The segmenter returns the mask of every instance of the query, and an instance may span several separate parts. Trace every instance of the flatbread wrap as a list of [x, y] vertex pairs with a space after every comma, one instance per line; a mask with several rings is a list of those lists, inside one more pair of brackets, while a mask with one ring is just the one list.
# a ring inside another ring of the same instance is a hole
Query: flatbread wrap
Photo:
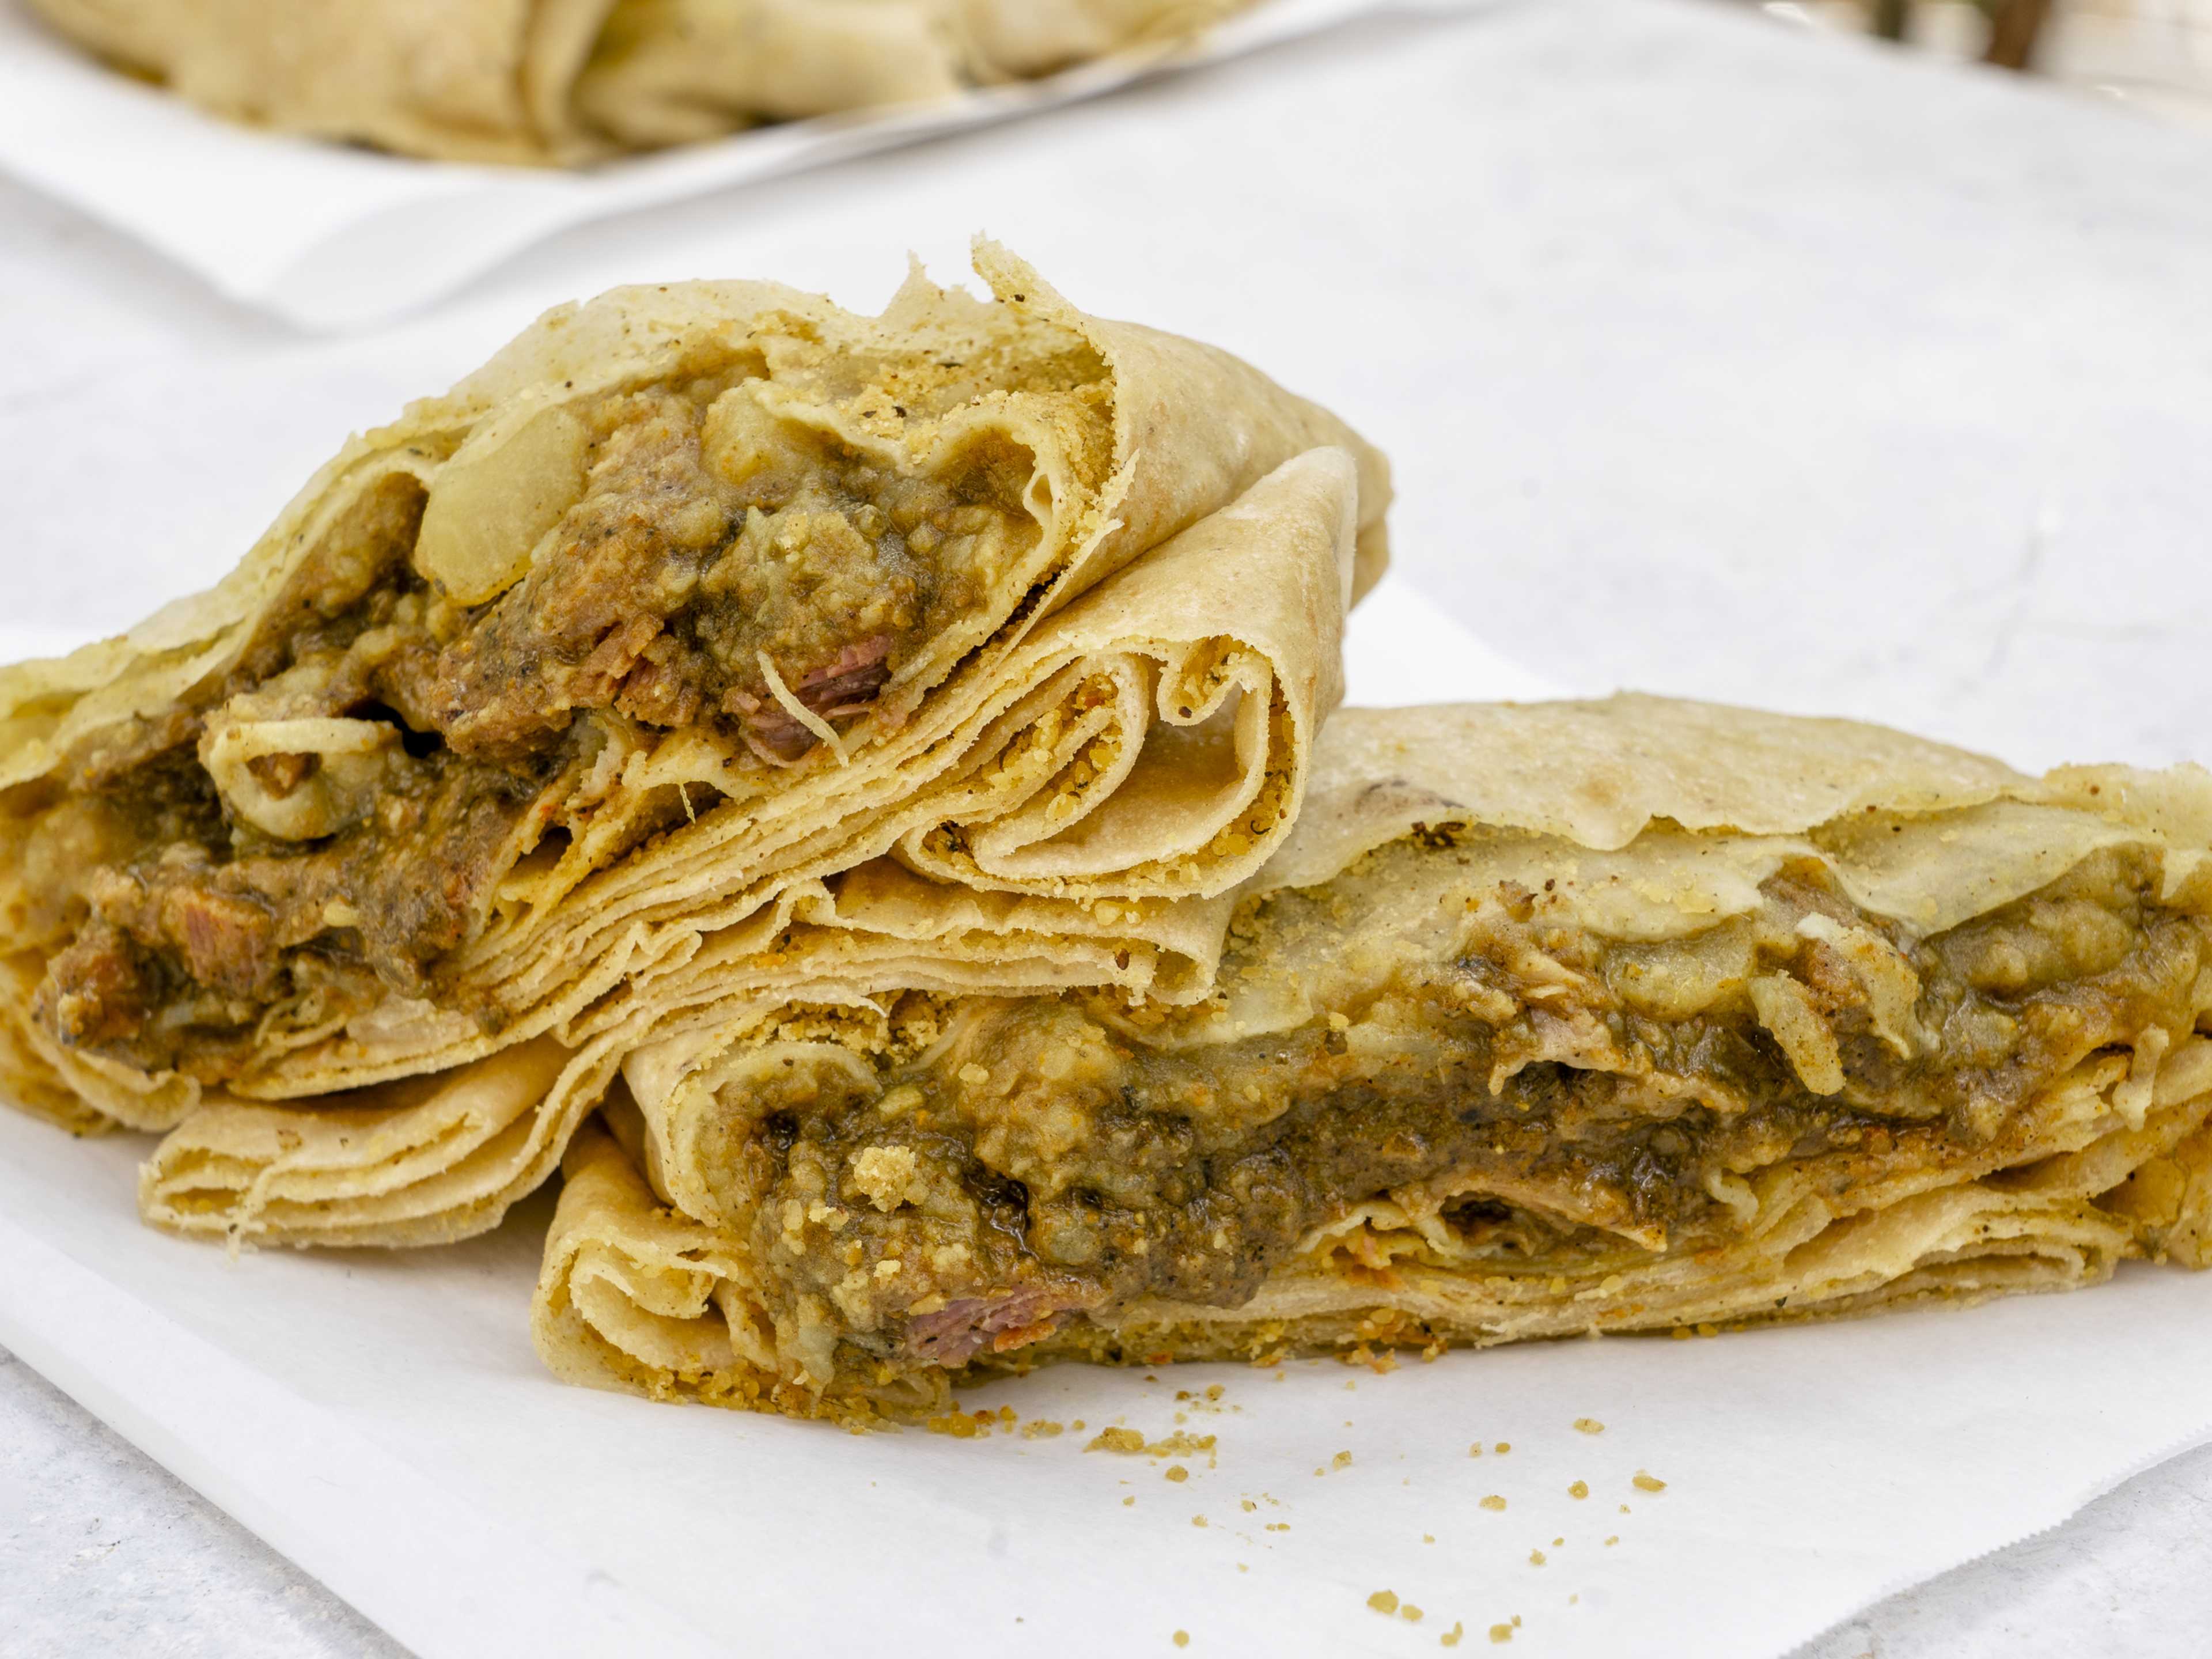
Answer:
[[33, 9], [81, 45], [216, 113], [246, 123], [442, 160], [577, 165], [629, 151], [710, 139], [766, 122], [942, 101], [974, 87], [1041, 76], [1103, 57], [1170, 48], [1257, 0], [32, 0]]
[[[1383, 461], [1336, 419], [1211, 348], [1078, 313], [1016, 258], [979, 246], [990, 301], [913, 278], [880, 319], [763, 283], [634, 289], [550, 314], [454, 391], [347, 445], [220, 586], [69, 659], [0, 672], [0, 1080], [19, 1103], [77, 1126], [161, 1129], [260, 1102], [270, 1137], [297, 1150], [345, 1112], [414, 1111], [475, 1065], [564, 1084], [570, 1127], [624, 1042], [703, 993], [777, 979], [795, 952], [844, 986], [1107, 983], [1170, 1000], [1201, 994], [1220, 935], [1219, 905], [1291, 833], [1318, 722], [1340, 697], [1343, 612], [1382, 567]], [[497, 1189], [549, 1171], [566, 1129], [554, 1121]]]
[[1080, 990], [1013, 999], [924, 994], [772, 1009], [755, 1003], [629, 1054], [606, 1121], [573, 1146], [534, 1313], [540, 1352], [565, 1377], [659, 1395], [851, 1419], [938, 1410], [952, 1376], [1054, 1358], [1250, 1358], [1795, 1319], [2094, 1283], [2129, 1255], [2212, 1261], [2212, 775], [2077, 767], [2030, 779], [1987, 758], [1863, 726], [1631, 696], [1596, 703], [1340, 711], [1326, 732], [1298, 830], [1238, 899], [1212, 991], [1179, 1008]]

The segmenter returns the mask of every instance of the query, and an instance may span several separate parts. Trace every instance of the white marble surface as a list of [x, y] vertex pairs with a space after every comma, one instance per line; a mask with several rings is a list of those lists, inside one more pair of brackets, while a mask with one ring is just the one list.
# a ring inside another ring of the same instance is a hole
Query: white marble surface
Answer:
[[110, 1655], [124, 1659], [207, 1655], [212, 1659], [398, 1659], [404, 1649], [3, 1350], [0, 1350], [0, 1649], [16, 1659]]
[[[1224, 341], [1353, 415], [1399, 461], [1401, 566], [1499, 647], [1558, 676], [1883, 717], [2044, 764], [2065, 758], [2212, 759], [2202, 620], [2212, 609], [2212, 141], [2044, 88], [1765, 25], [1742, 11], [1645, 0], [1504, 4], [1464, 24], [1386, 22], [1055, 118], [1054, 142], [1090, 159], [1081, 191], [1016, 193], [1017, 161], [989, 135], [569, 235], [479, 284], [447, 317], [371, 341], [311, 343], [223, 303], [61, 207], [0, 183], [0, 484], [40, 542], [5, 547], [13, 605], [0, 630], [118, 626], [222, 566], [354, 421], [459, 371], [543, 302], [626, 278], [763, 270], [841, 289], [860, 247], [919, 246], [942, 264], [974, 224], [1005, 234], [1090, 303]], [[390, 1654], [386, 1640], [14, 1363], [0, 1364], [0, 1650], [30, 1653]], [[1891, 1601], [1808, 1650], [1814, 1656], [2198, 1653], [2212, 1625], [2212, 1452], [2135, 1480], [2066, 1527]], [[1217, 190], [1245, 228], [1213, 241], [1150, 234], [1164, 190]]]

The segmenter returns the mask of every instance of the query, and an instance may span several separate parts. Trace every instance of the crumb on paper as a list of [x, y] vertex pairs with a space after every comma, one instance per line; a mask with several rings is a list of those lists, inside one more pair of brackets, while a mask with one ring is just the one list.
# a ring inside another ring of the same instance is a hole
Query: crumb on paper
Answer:
[[969, 1440], [988, 1434], [988, 1429], [985, 1425], [995, 1420], [987, 1413], [973, 1416], [960, 1412], [926, 1419], [925, 1426], [928, 1432]]
[[1059, 1422], [1048, 1419], [1032, 1419], [1022, 1425], [1021, 1431], [1024, 1439], [1056, 1438], [1064, 1432], [1065, 1425]]
[[1601, 1421], [1591, 1418], [1584, 1417], [1575, 1419], [1572, 1425], [1575, 1430], [1587, 1435], [1596, 1435], [1604, 1432], [1605, 1425]]
[[1492, 1644], [1500, 1644], [1510, 1643], [1512, 1639], [1513, 1632], [1510, 1624], [1499, 1623], [1491, 1626], [1488, 1632], [1489, 1639]]
[[1179, 1629], [1173, 1632], [1172, 1639], [1175, 1645], [1179, 1648], [1188, 1647], [1190, 1641], [1188, 1632]]
[[1168, 1466], [1164, 1472], [1164, 1478], [1169, 1481], [1180, 1484], [1188, 1480], [1190, 1473], [1185, 1466], [1179, 1464]]
[[1279, 1522], [1278, 1523], [1265, 1523], [1265, 1529], [1271, 1532], [1286, 1532], [1291, 1529], [1289, 1522]]
[[1435, 1535], [1429, 1534], [1424, 1534], [1422, 1541], [1427, 1545], [1433, 1545], [1436, 1541]]
[[1620, 1540], [1618, 1534], [1609, 1536], [1603, 1540], [1605, 1546], [1610, 1547], [1617, 1545]]
[[1483, 1447], [1481, 1443], [1478, 1441], [1470, 1445], [1468, 1455], [1470, 1457], [1480, 1457], [1483, 1454]]
[[1350, 1467], [1352, 1462], [1352, 1453], [1347, 1449], [1337, 1452], [1331, 1461], [1331, 1468], [1340, 1469]]
[[1401, 1620], [1410, 1623], [1419, 1623], [1425, 1618], [1425, 1611], [1418, 1606], [1407, 1603], [1401, 1606], [1399, 1614]]
[[1078, 1419], [1073, 1420], [1068, 1426], [1071, 1431], [1080, 1432], [1087, 1426], [1083, 1419]]
[[1502, 1455], [1510, 1453], [1512, 1449], [1510, 1443], [1501, 1441], [1494, 1444], [1493, 1449], [1496, 1454]]
[[1639, 1490], [1656, 1493], [1666, 1490], [1668, 1483], [1640, 1469], [1632, 1478], [1632, 1485]]
[[1503, 1511], [1508, 1507], [1506, 1499], [1504, 1496], [1496, 1494], [1484, 1496], [1480, 1501], [1480, 1506], [1486, 1510], [1496, 1511]]
[[1217, 1436], [1194, 1436], [1180, 1431], [1148, 1443], [1140, 1431], [1123, 1427], [1104, 1428], [1084, 1449], [1086, 1452], [1100, 1451], [1127, 1455], [1146, 1455], [1158, 1458], [1165, 1456], [1205, 1455], [1212, 1462], [1218, 1448]]
[[1553, 1541], [1553, 1547], [1563, 1547], [1565, 1540], [1563, 1536], [1558, 1536]]
[[1587, 1498], [1590, 1491], [1585, 1480], [1577, 1480], [1571, 1484], [1567, 1490], [1571, 1498], [1579, 1500]]
[[1532, 1549], [1528, 1559], [1530, 1565], [1540, 1567], [1546, 1565], [1547, 1558], [1540, 1548]]
[[1242, 1510], [1248, 1513], [1255, 1512], [1257, 1507], [1256, 1504], [1249, 1498], [1240, 1498], [1239, 1502]]
[[1462, 1622], [1456, 1620], [1452, 1628], [1439, 1637], [1440, 1646], [1453, 1648], [1458, 1645], [1464, 1633]]
[[1372, 1609], [1387, 1616], [1395, 1613], [1399, 1606], [1399, 1599], [1394, 1592], [1386, 1589], [1378, 1590], [1370, 1595], [1366, 1604]]
[[1682, 1340], [1690, 1339], [1693, 1334], [1688, 1327], [1678, 1326], [1671, 1329], [1670, 1335], [1673, 1340]]
[[1201, 1514], [1193, 1516], [1191, 1523], [1194, 1528], [1206, 1528], [1209, 1524], [1205, 1516]]
[[1121, 1502], [1124, 1507], [1133, 1507], [1136, 1502], [1134, 1496], [1131, 1495], [1123, 1497]]
[[1701, 1322], [1696, 1328], [1697, 1334], [1701, 1337], [1717, 1337], [1720, 1333], [1720, 1328], [1716, 1324], [1709, 1322]]

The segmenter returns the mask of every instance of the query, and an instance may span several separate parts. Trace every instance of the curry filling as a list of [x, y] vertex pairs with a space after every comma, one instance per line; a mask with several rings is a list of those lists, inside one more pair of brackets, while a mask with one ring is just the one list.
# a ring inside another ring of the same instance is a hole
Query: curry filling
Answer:
[[[789, 1043], [762, 1053], [715, 1102], [698, 1156], [727, 1224], [746, 1238], [781, 1343], [816, 1378], [961, 1364], [1150, 1299], [1239, 1306], [1320, 1227], [1393, 1190], [1439, 1182], [1464, 1257], [1505, 1271], [1575, 1272], [1738, 1237], [1744, 1176], [1790, 1162], [1820, 1170], [1835, 1189], [1923, 1170], [2006, 1164], [2042, 1089], [2095, 1054], [2185, 1038], [2211, 994], [2212, 922], [2160, 908], [2158, 857], [2141, 848], [2105, 848], [2042, 890], [1924, 940], [1852, 902], [1812, 848], [1776, 860], [1750, 912], [1680, 939], [1609, 939], [1543, 887], [1485, 881], [1480, 850], [1433, 842], [1384, 848], [1328, 887], [1247, 902], [1216, 1008], [1140, 1017], [1095, 995], [949, 1004], [909, 996], [873, 1039]], [[1273, 975], [1291, 940], [1323, 993], [1297, 1023], [1239, 1036], [1226, 1017], [1239, 978]], [[1388, 968], [1341, 964], [1387, 920], [1395, 929]], [[1404, 928], [1413, 892], [1432, 920]], [[1387, 915], [1360, 896], [1391, 893]]]
[[[423, 569], [420, 549], [441, 481], [395, 471], [359, 497], [290, 581], [229, 673], [162, 714], [105, 733], [10, 804], [28, 933], [9, 946], [50, 957], [36, 1012], [55, 1039], [144, 1069], [180, 1068], [210, 1081], [233, 1075], [273, 1033], [330, 1030], [389, 995], [443, 998], [442, 967], [485, 927], [504, 875], [550, 830], [574, 830], [611, 794], [623, 760], [681, 728], [706, 728], [727, 749], [732, 793], [757, 789], [871, 713], [891, 726], [1021, 598], [1045, 527], [1028, 501], [1039, 459], [1008, 432], [1048, 423], [1066, 442], [1080, 489], [1096, 489], [1111, 465], [1110, 403], [1103, 364], [1074, 343], [1033, 359], [847, 361], [800, 337], [691, 365], [674, 381], [611, 395], [562, 417], [573, 438], [574, 486], [517, 580], [485, 602], [465, 605]], [[686, 816], [672, 804], [641, 823], [631, 843]]]

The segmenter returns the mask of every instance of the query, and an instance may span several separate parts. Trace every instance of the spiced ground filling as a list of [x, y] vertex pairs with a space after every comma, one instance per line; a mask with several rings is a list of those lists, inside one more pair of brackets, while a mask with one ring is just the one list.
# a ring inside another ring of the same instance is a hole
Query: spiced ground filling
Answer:
[[[617, 730], [631, 744], [684, 726], [714, 727], [747, 766], [785, 768], [872, 707], [896, 674], [952, 624], [974, 615], [1040, 532], [1021, 501], [1035, 463], [1026, 450], [988, 431], [915, 477], [764, 409], [756, 365], [738, 364], [682, 383], [605, 398], [592, 412], [578, 495], [523, 579], [488, 605], [464, 607], [414, 569], [427, 493], [411, 476], [392, 476], [359, 501], [293, 580], [234, 672], [188, 703], [102, 735], [42, 786], [22, 854], [36, 949], [52, 954], [36, 1013], [58, 1041], [147, 1069], [178, 1067], [211, 1081], [237, 1074], [271, 1033], [332, 1029], [390, 994], [439, 997], [441, 962], [481, 932], [504, 871], [550, 824], [586, 810], [575, 791]], [[341, 723], [349, 752], [260, 752], [226, 775], [223, 747], [309, 722]], [[495, 1027], [500, 1009], [465, 1009]]]
[[[1739, 1225], [1715, 1178], [1801, 1159], [1845, 1186], [1972, 1157], [1998, 1140], [2035, 1092], [2100, 1049], [2125, 1050], [2152, 1028], [2188, 1031], [2212, 925], [2158, 908], [2155, 860], [2125, 848], [2100, 852], [2046, 890], [1924, 942], [1898, 946], [1920, 982], [1910, 1055], [1881, 1031], [1864, 984], [1834, 945], [1797, 930], [1814, 912], [1894, 940], [1894, 929], [1856, 910], [1809, 860], [1767, 880], [1755, 951], [1760, 973], [1789, 975], [1833, 1035], [1842, 1086], [1816, 1094], [1739, 986], [1688, 1018], [1653, 1018], [1611, 989], [1650, 954], [1499, 907], [1487, 907], [1453, 954], [1296, 1030], [1178, 1053], [1134, 1038], [1104, 1006], [1076, 996], [967, 1006], [939, 1033], [937, 1007], [913, 999], [900, 1009], [927, 1054], [877, 1061], [880, 1086], [857, 1089], [847, 1066], [799, 1064], [744, 1105], [766, 1127], [727, 1148], [726, 1189], [751, 1198], [751, 1242], [780, 1329], [817, 1347], [833, 1340], [868, 1369], [959, 1364], [1149, 1297], [1224, 1307], [1242, 1304], [1312, 1230], [1392, 1189], [1448, 1175], [1473, 1190], [1445, 1215], [1466, 1249], [1504, 1270], [1574, 1271], [1727, 1240]], [[1571, 972], [1573, 998], [1532, 1000], [1500, 966], [1532, 942]], [[1558, 1210], [1494, 1196], [1533, 1189], [1565, 1195]], [[1577, 1060], [1559, 1057], [1569, 1028]]]

